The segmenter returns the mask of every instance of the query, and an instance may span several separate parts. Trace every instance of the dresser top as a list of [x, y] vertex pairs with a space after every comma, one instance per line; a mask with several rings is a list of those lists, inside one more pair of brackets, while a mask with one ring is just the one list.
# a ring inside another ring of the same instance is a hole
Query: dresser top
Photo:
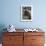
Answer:
[[[27, 32], [23, 29], [16, 29], [16, 32]], [[41, 31], [33, 31], [34, 32], [34, 33], [39, 32], [44, 32], [40, 30]], [[28, 31], [29, 32], [31, 33], [32, 31]], [[8, 32], [8, 31], [7, 30], [7, 32]]]

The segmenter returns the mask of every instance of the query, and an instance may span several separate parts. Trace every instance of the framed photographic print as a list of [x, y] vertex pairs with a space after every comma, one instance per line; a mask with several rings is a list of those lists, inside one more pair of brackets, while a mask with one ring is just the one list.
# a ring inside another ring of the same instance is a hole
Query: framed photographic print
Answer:
[[33, 16], [32, 13], [33, 13], [32, 10], [33, 12], [32, 5], [21, 5], [21, 21], [32, 21]]

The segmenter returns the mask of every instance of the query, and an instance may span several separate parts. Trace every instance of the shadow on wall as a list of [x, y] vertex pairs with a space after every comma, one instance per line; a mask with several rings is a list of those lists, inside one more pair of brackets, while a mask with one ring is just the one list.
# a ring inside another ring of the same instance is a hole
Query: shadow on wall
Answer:
[[[0, 43], [2, 43], [2, 36], [4, 35], [1, 33], [6, 31], [5, 27], [6, 28], [7, 27], [3, 24], [0, 24]], [[5, 29], [5, 30], [4, 31], [4, 29]]]

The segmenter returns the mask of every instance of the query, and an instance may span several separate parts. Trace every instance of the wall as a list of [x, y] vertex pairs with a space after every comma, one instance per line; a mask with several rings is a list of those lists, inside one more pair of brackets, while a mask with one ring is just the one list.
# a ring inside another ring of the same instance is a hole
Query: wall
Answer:
[[[45, 29], [46, 27], [46, 20], [45, 22], [46, 18], [46, 5], [45, 7], [46, 2], [45, 4], [46, 1], [44, 0], [45, 1], [41, 0], [36, 1], [38, 0], [23, 0], [25, 1], [21, 0], [0, 0], [1, 8], [0, 23], [0, 26], [2, 24], [6, 26], [10, 24], [12, 24], [17, 28], [24, 28], [35, 27], [39, 27], [40, 24], [40, 28], [41, 27]], [[31, 22], [21, 22], [20, 19], [21, 14], [20, 13], [20, 8], [22, 4], [27, 4], [25, 5], [30, 4], [32, 4], [33, 8], [33, 21]]]
[[[0, 0], [0, 31], [3, 31], [1, 29], [8, 26], [9, 24], [13, 24], [16, 28], [23, 28], [21, 29], [26, 28], [27, 28], [31, 27], [29, 28], [34, 27], [32, 28], [36, 27], [40, 27], [41, 28], [46, 32], [46, 0]], [[20, 14], [21, 16], [20, 12], [20, 8], [22, 4], [27, 4], [25, 5], [30, 4], [32, 4], [33, 8], [33, 21], [31, 22], [21, 22], [20, 19]]]

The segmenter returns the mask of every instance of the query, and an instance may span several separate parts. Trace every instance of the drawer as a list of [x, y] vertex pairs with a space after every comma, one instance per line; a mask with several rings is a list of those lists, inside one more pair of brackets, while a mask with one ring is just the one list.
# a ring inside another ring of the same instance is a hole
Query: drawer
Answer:
[[23, 46], [23, 44], [2, 44], [2, 46]]
[[16, 38], [12, 37], [6, 36], [4, 37], [3, 38], [3, 43], [7, 43], [6, 44], [13, 42], [13, 40]]
[[24, 32], [24, 36], [32, 36], [30, 35], [35, 36], [44, 36], [46, 34], [43, 32]]
[[44, 44], [32, 44], [32, 46], [44, 46]]
[[32, 36], [32, 43], [35, 44], [43, 44], [44, 42], [44, 36]]
[[2, 45], [5, 46], [23, 46], [23, 37], [21, 36], [4, 36], [3, 39]]
[[21, 42], [23, 41], [23, 36], [4, 36], [3, 39], [3, 43], [7, 43], [6, 44], [10, 43]]
[[15, 46], [17, 45], [11, 44], [3, 44], [3, 46]]
[[3, 35], [6, 36], [23, 36], [23, 32], [4, 32]]

